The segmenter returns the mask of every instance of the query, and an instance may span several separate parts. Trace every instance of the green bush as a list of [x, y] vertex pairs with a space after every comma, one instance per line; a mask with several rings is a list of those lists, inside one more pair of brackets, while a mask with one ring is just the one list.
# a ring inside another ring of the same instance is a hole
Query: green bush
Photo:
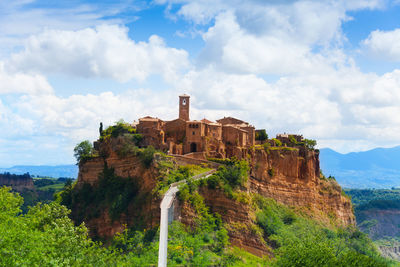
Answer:
[[85, 140], [75, 146], [74, 151], [74, 155], [77, 160], [77, 164], [79, 164], [85, 162], [85, 161], [93, 156], [93, 152], [94, 152], [93, 146], [91, 142], [87, 140]]
[[268, 134], [267, 134], [265, 129], [261, 129], [263, 130], [257, 130], [255, 133], [255, 140], [263, 141], [268, 139]]
[[276, 256], [272, 266], [377, 266], [389, 266], [389, 262], [380, 256], [372, 242], [367, 236], [356, 229], [351, 227], [331, 229], [325, 228], [316, 222], [306, 217], [295, 214], [293, 210], [276, 202], [274, 199], [266, 199], [259, 195], [253, 195], [253, 201], [258, 210], [256, 214], [256, 219], [258, 224], [262, 229], [269, 243], [275, 248], [274, 253]]
[[154, 147], [150, 146], [148, 146], [148, 147], [138, 151], [138, 155], [145, 167], [149, 168], [151, 165], [153, 161], [154, 155], [156, 151]]
[[304, 144], [304, 145], [307, 149], [314, 150], [317, 143], [316, 140], [309, 139], [305, 139], [303, 140]]
[[136, 129], [131, 126], [130, 124], [125, 122], [121, 119], [114, 125], [113, 126], [109, 126], [106, 130], [102, 131], [102, 136], [101, 134], [100, 140], [108, 139], [111, 137], [115, 138], [121, 135], [126, 134], [136, 134]]
[[112, 220], [117, 220], [122, 213], [128, 213], [128, 208], [130, 205], [134, 205], [139, 208], [147, 196], [139, 193], [140, 187], [136, 178], [123, 178], [115, 175], [113, 168], [108, 168], [105, 164], [103, 171], [99, 176], [99, 180], [97, 185], [93, 186], [87, 183], [83, 183], [79, 188], [77, 187], [67, 186], [58, 196], [59, 202], [64, 205], [70, 208], [74, 207], [76, 211], [75, 220], [79, 223], [85, 220], [98, 217], [102, 211], [107, 210]]
[[275, 144], [275, 146], [279, 146], [278, 147], [282, 146], [282, 142], [278, 139], [274, 138], [272, 139]]

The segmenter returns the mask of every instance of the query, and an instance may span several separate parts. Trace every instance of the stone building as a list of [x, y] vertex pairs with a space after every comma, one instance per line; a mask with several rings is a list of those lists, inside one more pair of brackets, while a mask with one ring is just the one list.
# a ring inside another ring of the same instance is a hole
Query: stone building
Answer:
[[276, 139], [280, 140], [282, 144], [282, 145], [287, 146], [295, 146], [296, 144], [297, 143], [302, 142], [304, 139], [302, 135], [293, 134], [289, 134], [286, 133], [282, 134], [278, 134], [276, 135]]
[[143, 135], [144, 139], [144, 145], [151, 145], [160, 149], [167, 150], [169, 154], [185, 155], [200, 158], [211, 157], [222, 158], [234, 156], [240, 158], [245, 157], [249, 147], [255, 144], [255, 127], [246, 122], [232, 117], [225, 117], [215, 122], [206, 119], [198, 120], [190, 120], [190, 96], [182, 94], [179, 98], [179, 117], [171, 121], [163, 121], [159, 119], [148, 116], [140, 119], [137, 125], [137, 132]]

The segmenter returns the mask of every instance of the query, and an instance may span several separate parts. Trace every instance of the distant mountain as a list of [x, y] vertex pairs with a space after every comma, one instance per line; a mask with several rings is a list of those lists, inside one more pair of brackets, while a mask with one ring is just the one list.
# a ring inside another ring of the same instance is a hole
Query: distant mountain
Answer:
[[320, 149], [320, 162], [323, 173], [327, 176], [331, 175], [335, 177], [338, 182], [344, 187], [351, 188], [385, 188], [400, 187], [400, 146], [390, 148], [378, 148], [362, 152], [353, 152], [346, 154], [342, 154], [328, 148]]
[[44, 166], [26, 166], [20, 165], [22, 166], [15, 166], [8, 168], [0, 168], [0, 173], [8, 172], [14, 174], [23, 174], [29, 172], [31, 176], [32, 175], [47, 176], [57, 178], [62, 177], [77, 178], [78, 172], [78, 166], [74, 165], [66, 165], [48, 166], [42, 165]]

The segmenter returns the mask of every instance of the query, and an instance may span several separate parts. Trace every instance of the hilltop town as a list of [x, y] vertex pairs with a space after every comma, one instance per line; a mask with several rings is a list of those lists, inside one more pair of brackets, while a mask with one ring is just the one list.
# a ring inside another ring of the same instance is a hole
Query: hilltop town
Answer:
[[168, 151], [168, 154], [179, 155], [183, 155], [190, 157], [203, 159], [210, 158], [229, 158], [234, 156], [240, 159], [245, 158], [248, 153], [250, 147], [268, 142], [273, 146], [279, 143], [279, 145], [290, 146], [296, 144], [300, 144], [305, 139], [300, 135], [278, 134], [276, 139], [268, 140], [266, 133], [264, 129], [256, 130], [254, 126], [249, 123], [239, 119], [231, 117], [225, 117], [214, 122], [204, 118], [201, 120], [190, 120], [190, 96], [184, 94], [179, 96], [179, 116], [176, 120], [166, 121], [161, 119], [148, 116], [139, 119], [139, 122], [133, 124], [139, 134], [143, 135], [142, 146], [151, 146], [164, 151]]

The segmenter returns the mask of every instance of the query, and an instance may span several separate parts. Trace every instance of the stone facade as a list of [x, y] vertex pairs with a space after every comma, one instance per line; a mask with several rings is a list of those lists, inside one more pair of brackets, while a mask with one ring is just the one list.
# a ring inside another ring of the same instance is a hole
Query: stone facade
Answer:
[[143, 144], [146, 146], [151, 145], [159, 149], [165, 149], [170, 154], [182, 155], [186, 154], [200, 156], [222, 158], [234, 156], [241, 158], [245, 156], [249, 147], [255, 144], [255, 127], [246, 122], [232, 117], [225, 117], [215, 122], [206, 119], [200, 120], [190, 120], [189, 112], [190, 106], [190, 96], [182, 94], [179, 98], [179, 118], [171, 121], [163, 121], [159, 119], [148, 116], [140, 119], [137, 125], [137, 132], [143, 135], [144, 139]]

